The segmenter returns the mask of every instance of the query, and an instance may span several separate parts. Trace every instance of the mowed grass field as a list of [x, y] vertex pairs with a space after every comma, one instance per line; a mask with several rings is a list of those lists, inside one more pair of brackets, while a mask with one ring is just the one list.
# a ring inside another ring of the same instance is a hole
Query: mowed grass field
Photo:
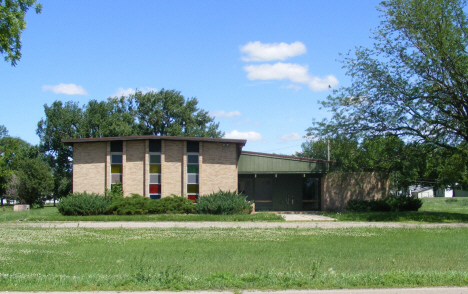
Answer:
[[328, 229], [241, 229], [237, 228], [185, 229], [178, 228], [166, 229], [44, 229], [0, 227], [0, 290], [106, 290], [259, 289], [285, 289], [440, 286], [455, 286], [468, 285], [468, 228], [407, 229], [377, 228]]

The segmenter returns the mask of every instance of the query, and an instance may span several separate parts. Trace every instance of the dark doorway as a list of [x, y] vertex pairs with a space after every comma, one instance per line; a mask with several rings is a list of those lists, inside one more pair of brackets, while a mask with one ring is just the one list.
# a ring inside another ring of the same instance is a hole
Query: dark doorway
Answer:
[[238, 191], [248, 196], [246, 200], [254, 200], [256, 211], [315, 211], [320, 210], [320, 175], [304, 174], [261, 174], [255, 175], [239, 175], [239, 184]]

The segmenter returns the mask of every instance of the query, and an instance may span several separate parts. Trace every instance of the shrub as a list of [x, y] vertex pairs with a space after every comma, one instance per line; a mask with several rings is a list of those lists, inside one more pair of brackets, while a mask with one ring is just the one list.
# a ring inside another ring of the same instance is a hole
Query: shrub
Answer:
[[174, 195], [170, 195], [172, 196], [162, 198], [157, 200], [153, 200], [156, 204], [154, 213], [193, 213], [195, 210], [195, 205], [192, 200], [187, 198]]
[[120, 182], [116, 182], [118, 183], [112, 185], [110, 190], [106, 188], [105, 191], [106, 198], [110, 199], [112, 201], [123, 198], [123, 192], [122, 185]]
[[387, 202], [391, 205], [392, 211], [418, 211], [418, 210], [422, 205], [423, 204], [422, 200], [416, 197], [396, 196], [391, 196], [387, 198], [386, 197]]
[[384, 199], [374, 200], [367, 200], [353, 199], [348, 201], [346, 209], [347, 211], [360, 212], [382, 211], [391, 211], [391, 207]]
[[58, 211], [63, 215], [79, 215], [81, 216], [105, 214], [106, 208], [111, 202], [111, 201], [100, 195], [92, 193], [89, 194], [85, 192], [81, 193], [73, 193], [68, 196], [61, 199], [57, 206]]
[[138, 194], [132, 194], [131, 197], [114, 198], [111, 205], [107, 206], [107, 212], [113, 214], [125, 215], [140, 214], [150, 214], [173, 213], [193, 213], [195, 206], [192, 201], [186, 198], [173, 195], [169, 197], [166, 197], [161, 199], [153, 200], [147, 197], [142, 196]]
[[377, 212], [400, 211], [417, 211], [422, 205], [422, 200], [415, 197], [397, 196], [393, 195], [386, 198], [375, 200], [367, 200], [353, 199], [348, 201], [346, 209], [347, 211], [358, 212]]
[[198, 198], [198, 202], [196, 206], [196, 212], [200, 214], [215, 214], [219, 215], [238, 214], [248, 214], [252, 212], [252, 207], [250, 202], [246, 201], [247, 196], [241, 194], [237, 194], [237, 192], [225, 191], [220, 191], [208, 195], [202, 196]]

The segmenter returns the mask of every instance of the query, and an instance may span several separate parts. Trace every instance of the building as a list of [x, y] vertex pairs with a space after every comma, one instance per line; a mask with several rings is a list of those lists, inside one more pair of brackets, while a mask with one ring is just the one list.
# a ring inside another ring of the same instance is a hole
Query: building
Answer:
[[433, 187], [425, 186], [414, 186], [410, 187], [410, 193], [413, 197], [420, 198], [430, 198], [434, 197], [434, 192]]
[[254, 200], [256, 211], [266, 210], [285, 211], [344, 210], [347, 200], [357, 198], [380, 198], [388, 192], [389, 179], [373, 173], [357, 174], [334, 173], [339, 163], [312, 159], [242, 151], [247, 140], [162, 136], [132, 136], [122, 137], [63, 139], [62, 143], [73, 147], [73, 192], [92, 192], [102, 194], [114, 184], [121, 182], [125, 197], [135, 193], [155, 199], [172, 195], [182, 195], [195, 201], [199, 196], [222, 190], [239, 191], [247, 195], [249, 200]]

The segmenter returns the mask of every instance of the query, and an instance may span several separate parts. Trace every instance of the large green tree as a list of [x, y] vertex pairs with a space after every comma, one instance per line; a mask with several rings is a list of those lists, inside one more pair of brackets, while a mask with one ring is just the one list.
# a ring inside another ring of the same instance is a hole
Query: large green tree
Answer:
[[330, 151], [330, 160], [340, 163], [339, 170], [346, 172], [357, 172], [376, 171], [391, 176], [392, 180], [392, 189], [400, 191], [407, 191], [409, 186], [415, 184], [437, 184], [435, 174], [428, 173], [428, 163], [432, 150], [424, 148], [424, 145], [412, 143], [406, 143], [399, 138], [394, 135], [367, 137], [359, 141], [354, 139], [350, 139], [345, 136], [336, 136], [331, 138], [308, 141], [302, 144], [302, 151], [296, 153], [296, 156], [327, 160], [327, 142], [329, 139]]
[[72, 188], [72, 159], [73, 153], [71, 148], [62, 144], [61, 138], [79, 138], [83, 137], [80, 133], [83, 120], [83, 110], [77, 103], [71, 102], [62, 103], [61, 101], [56, 101], [50, 106], [44, 105], [44, 109], [46, 118], [39, 121], [37, 131], [36, 131], [40, 138], [40, 149], [46, 156], [46, 158], [53, 172], [54, 184], [54, 189], [53, 194], [55, 199], [59, 199], [64, 196], [68, 195]]
[[465, 1], [461, 0], [391, 0], [382, 2], [380, 7], [383, 13], [383, 20], [380, 26], [374, 33], [374, 48], [358, 48], [344, 60], [344, 67], [353, 81], [351, 86], [340, 88], [322, 104], [333, 111], [333, 119], [315, 123], [309, 131], [323, 135], [340, 132], [347, 134], [365, 136], [391, 133], [408, 139], [421, 141], [448, 149], [456, 149], [468, 142], [468, 21], [464, 11]]
[[[344, 58], [343, 65], [352, 80], [352, 85], [335, 90], [322, 105], [332, 111], [332, 119], [315, 122], [308, 132], [323, 137], [331, 135], [340, 134], [360, 139], [368, 137], [390, 134], [397, 136], [408, 142], [419, 142], [435, 149], [441, 149], [460, 154], [460, 158], [466, 158], [468, 143], [468, 22], [464, 9], [467, 3], [463, 0], [390, 0], [381, 2], [380, 7], [383, 19], [380, 26], [373, 32], [374, 44], [371, 48], [359, 47]], [[466, 171], [467, 162], [463, 162]]]
[[17, 200], [23, 203], [32, 204], [37, 204], [42, 205], [46, 199], [52, 195], [53, 182], [52, 171], [47, 163], [44, 155], [39, 152], [38, 146], [34, 146], [19, 138], [6, 136], [0, 139], [0, 164], [3, 171], [0, 175], [0, 198], [5, 198], [13, 200]]
[[158, 92], [152, 92], [143, 93], [139, 91], [129, 97], [134, 107], [134, 115], [137, 126], [136, 132], [142, 135], [186, 136], [191, 137], [205, 137], [218, 138], [224, 134], [218, 130], [220, 123], [214, 123], [214, 118], [209, 116], [207, 111], [198, 108], [198, 101], [195, 97], [186, 99], [179, 91], [162, 89]]
[[17, 199], [22, 203], [28, 204], [32, 206], [34, 205], [38, 205], [42, 207], [47, 199], [50, 199], [54, 189], [54, 180], [50, 166], [40, 158], [36, 157], [37, 158], [24, 158], [18, 162], [18, 170], [14, 172], [18, 180], [17, 195]]
[[15, 66], [21, 57], [21, 34], [26, 28], [25, 13], [33, 6], [36, 13], [40, 13], [42, 10], [42, 5], [35, 0], [0, 0], [0, 53], [5, 55], [5, 61], [10, 62], [12, 66]]

